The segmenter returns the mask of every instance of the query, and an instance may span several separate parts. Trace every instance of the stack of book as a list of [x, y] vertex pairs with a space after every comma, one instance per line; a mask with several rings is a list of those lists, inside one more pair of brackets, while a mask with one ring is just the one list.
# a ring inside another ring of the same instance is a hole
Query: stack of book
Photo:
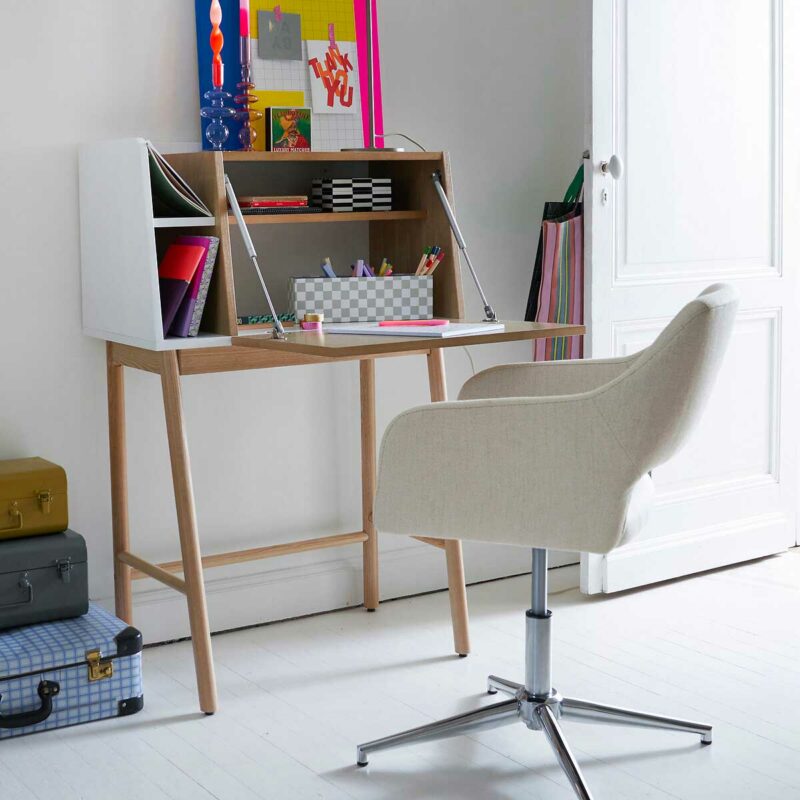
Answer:
[[243, 215], [307, 213], [312, 213], [319, 210], [308, 206], [308, 197], [304, 195], [287, 195], [283, 196], [249, 196], [237, 198]]
[[198, 335], [219, 245], [219, 238], [212, 236], [180, 236], [168, 248], [159, 266], [159, 278], [163, 331], [165, 338], [169, 335], [183, 337]]

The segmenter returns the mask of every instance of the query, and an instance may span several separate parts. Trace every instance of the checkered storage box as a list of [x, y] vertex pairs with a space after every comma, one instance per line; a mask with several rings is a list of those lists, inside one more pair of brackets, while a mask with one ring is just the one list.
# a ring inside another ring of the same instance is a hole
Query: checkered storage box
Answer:
[[[143, 695], [141, 661], [142, 639], [139, 631], [92, 603], [87, 615], [77, 618], [15, 628], [0, 632], [0, 739], [135, 713], [143, 708]], [[93, 651], [100, 653], [96, 663]]]
[[376, 211], [392, 211], [392, 184], [390, 178], [358, 178], [356, 179], [315, 179], [312, 183], [311, 204], [329, 212]]
[[390, 319], [430, 319], [433, 313], [433, 278], [428, 276], [400, 275], [382, 278], [294, 278], [290, 280], [289, 295], [289, 305], [300, 321], [306, 313], [324, 313], [326, 322], [366, 322]]

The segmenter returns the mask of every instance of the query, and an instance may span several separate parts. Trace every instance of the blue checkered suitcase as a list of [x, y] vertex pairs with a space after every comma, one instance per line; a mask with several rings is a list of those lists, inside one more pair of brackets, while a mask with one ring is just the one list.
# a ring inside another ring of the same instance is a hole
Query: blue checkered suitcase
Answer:
[[0, 631], [0, 739], [108, 718], [136, 713], [143, 707], [141, 667], [142, 638], [140, 632], [92, 603], [88, 614], [81, 617]]

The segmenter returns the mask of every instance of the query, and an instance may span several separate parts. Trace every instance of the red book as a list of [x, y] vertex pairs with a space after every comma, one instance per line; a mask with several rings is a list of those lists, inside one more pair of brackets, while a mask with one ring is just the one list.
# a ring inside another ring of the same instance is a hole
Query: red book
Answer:
[[307, 201], [255, 201], [242, 206], [244, 208], [270, 208], [293, 207], [305, 207], [308, 205]]
[[238, 198], [239, 202], [241, 208], [269, 208], [292, 207], [304, 207], [308, 206], [308, 201], [307, 196], [301, 196], [250, 196]]
[[171, 244], [167, 250], [158, 268], [163, 330], [165, 338], [197, 269], [205, 260], [206, 248], [194, 245]]

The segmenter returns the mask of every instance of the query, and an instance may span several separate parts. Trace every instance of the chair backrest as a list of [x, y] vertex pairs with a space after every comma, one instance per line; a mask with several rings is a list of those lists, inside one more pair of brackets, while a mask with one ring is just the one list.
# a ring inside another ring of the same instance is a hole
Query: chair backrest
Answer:
[[653, 344], [640, 353], [626, 371], [597, 391], [594, 398], [600, 411], [631, 460], [634, 470], [642, 474], [669, 459], [682, 445], [700, 417], [717, 375], [730, 338], [738, 305], [738, 292], [732, 285], [715, 283], [684, 307], [662, 332]]

